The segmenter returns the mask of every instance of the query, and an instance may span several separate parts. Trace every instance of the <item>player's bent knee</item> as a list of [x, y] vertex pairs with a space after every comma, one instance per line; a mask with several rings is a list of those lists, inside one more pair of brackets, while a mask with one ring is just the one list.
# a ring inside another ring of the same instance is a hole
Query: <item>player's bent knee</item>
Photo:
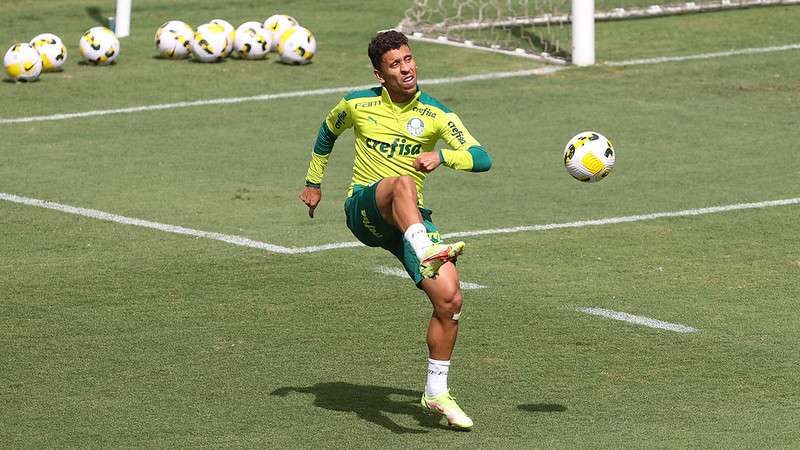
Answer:
[[409, 175], [402, 175], [398, 177], [397, 178], [397, 182], [405, 186], [416, 186], [413, 178]]
[[416, 183], [412, 177], [407, 175], [404, 175], [397, 178], [395, 184], [395, 191], [399, 190], [405, 193], [412, 194], [416, 197]]
[[392, 201], [398, 198], [412, 198], [416, 201], [417, 190], [416, 189], [416, 183], [413, 178], [407, 175], [402, 175], [404, 176], [384, 178], [380, 183], [378, 195], [385, 195]]
[[463, 299], [460, 290], [454, 290], [453, 292], [439, 298], [435, 305], [435, 315], [441, 319], [447, 319], [458, 320], [461, 311]]

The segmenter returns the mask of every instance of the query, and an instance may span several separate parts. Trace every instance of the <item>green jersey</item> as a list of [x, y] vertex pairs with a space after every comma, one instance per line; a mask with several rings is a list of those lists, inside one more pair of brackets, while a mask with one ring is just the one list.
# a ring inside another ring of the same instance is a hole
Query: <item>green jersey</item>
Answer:
[[418, 196], [418, 206], [423, 207], [423, 186], [426, 173], [416, 171], [412, 165], [415, 158], [423, 152], [435, 151], [436, 142], [443, 139], [449, 148], [438, 150], [442, 163], [454, 169], [477, 172], [486, 171], [491, 167], [491, 158], [465, 127], [458, 115], [424, 92], [418, 91], [410, 101], [402, 104], [394, 103], [385, 88], [378, 87], [368, 90], [352, 92], [341, 99], [320, 126], [306, 177], [306, 185], [319, 186], [322, 181], [325, 169], [336, 138], [347, 129], [353, 127], [355, 135], [355, 151], [352, 181], [347, 196], [352, 195], [354, 186], [366, 186], [383, 178], [409, 175], [416, 181]]

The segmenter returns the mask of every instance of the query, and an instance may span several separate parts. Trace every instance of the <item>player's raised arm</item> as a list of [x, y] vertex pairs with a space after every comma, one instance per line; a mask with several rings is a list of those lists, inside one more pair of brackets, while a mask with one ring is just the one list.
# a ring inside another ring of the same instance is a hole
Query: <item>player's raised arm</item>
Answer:
[[313, 218], [314, 211], [321, 200], [321, 185], [329, 158], [336, 140], [343, 131], [352, 126], [352, 120], [348, 104], [343, 98], [320, 125], [305, 179], [305, 187], [298, 196], [309, 209], [309, 216]]
[[463, 124], [459, 116], [450, 110], [439, 120], [440, 137], [449, 145], [450, 149], [440, 149], [438, 153], [442, 164], [453, 169], [474, 172], [486, 172], [492, 167], [492, 160], [490, 156], [477, 140], [472, 136]]

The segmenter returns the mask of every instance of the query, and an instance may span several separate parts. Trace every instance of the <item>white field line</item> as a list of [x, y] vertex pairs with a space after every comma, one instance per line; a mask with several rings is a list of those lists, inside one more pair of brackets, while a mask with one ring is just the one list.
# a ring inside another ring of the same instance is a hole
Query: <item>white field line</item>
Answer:
[[255, 248], [277, 253], [292, 253], [291, 249], [277, 245], [256, 241], [243, 237], [196, 230], [188, 228], [122, 216], [97, 210], [77, 207], [41, 200], [18, 196], [12, 194], [0, 193], [0, 200], [4, 200], [25, 205], [34, 206], [101, 220], [154, 229], [166, 232], [192, 236], [196, 237], [221, 241], [236, 245]]
[[701, 330], [685, 325], [666, 322], [646, 317], [634, 315], [622, 312], [598, 308], [584, 307], [580, 307], [576, 310], [582, 312], [589, 314], [627, 322], [648, 327], [683, 333], [688, 333], [697, 332]]
[[[374, 270], [378, 273], [386, 275], [395, 276], [403, 278], [411, 279], [405, 270], [393, 267], [379, 266]], [[485, 286], [475, 283], [460, 281], [460, 288], [463, 290], [469, 290], [487, 288]]]
[[610, 61], [603, 64], [609, 66], [647, 65], [671, 62], [678, 62], [694, 60], [713, 59], [734, 56], [765, 53], [800, 49], [800, 44], [793, 44], [789, 45], [755, 48], [749, 48], [720, 52], [691, 55], [668, 57], [662, 57], [616, 61]]
[[[0, 118], [0, 124], [9, 124], [65, 120], [119, 114], [126, 114], [171, 109], [226, 104], [233, 104], [258, 101], [269, 101], [289, 98], [325, 95], [374, 88], [374, 84], [368, 85], [339, 87], [299, 91], [243, 97], [222, 98], [171, 103], [82, 112], [13, 118]], [[489, 80], [536, 75], [544, 75], [564, 69], [564, 67], [546, 66], [540, 68], [506, 72], [495, 72], [455, 77], [437, 78], [418, 81], [422, 86], [485, 80]]]
[[677, 211], [625, 216], [573, 222], [523, 226], [451, 233], [443, 234], [442, 238], [448, 238], [523, 232], [550, 230], [564, 228], [577, 228], [589, 226], [597, 226], [668, 218], [692, 216], [725, 212], [746, 209], [753, 209], [800, 204], [800, 197], [780, 200], [735, 204]]
[[[359, 242], [342, 242], [304, 247], [286, 247], [254, 240], [245, 237], [204, 231], [128, 217], [92, 209], [83, 208], [5, 193], [0, 193], [0, 200], [26, 205], [39, 207], [101, 220], [154, 229], [167, 232], [221, 241], [235, 245], [254, 248], [282, 254], [296, 254], [320, 252], [327, 250], [357, 247], [364, 246]], [[589, 226], [598, 226], [665, 218], [693, 216], [747, 209], [753, 209], [800, 204], [800, 198], [737, 204], [686, 210], [607, 218], [594, 220], [503, 228], [460, 232], [444, 234], [443, 238], [474, 236], [536, 231], [543, 231], [564, 228], [579, 228]]]
[[[255, 101], [269, 101], [290, 98], [333, 94], [371, 88], [376, 85], [363, 85], [359, 86], [339, 87], [241, 97], [223, 98], [139, 106], [102, 110], [95, 110], [83, 112], [12, 118], [0, 118], [0, 125], [23, 123], [66, 120], [108, 115], [125, 114], [181, 108], [226, 104], [232, 104]], [[608, 66], [644, 65], [683, 61], [709, 59], [741, 55], [800, 49], [800, 44], [790, 44], [790, 45], [742, 49], [723, 52], [709, 53], [671, 57], [662, 57], [621, 61], [612, 61], [603, 63]], [[453, 83], [550, 74], [568, 68], [563, 66], [546, 66], [535, 69], [505, 72], [495, 72], [456, 77], [448, 77], [424, 80], [420, 80], [421, 86]]]

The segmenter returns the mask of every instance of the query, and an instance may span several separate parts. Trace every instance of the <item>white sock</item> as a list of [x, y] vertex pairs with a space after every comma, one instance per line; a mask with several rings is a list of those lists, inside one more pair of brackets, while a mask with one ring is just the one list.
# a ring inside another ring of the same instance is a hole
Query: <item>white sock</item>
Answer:
[[419, 259], [422, 260], [422, 255], [427, 248], [433, 244], [428, 235], [425, 226], [421, 223], [416, 223], [411, 225], [405, 230], [404, 235], [405, 240], [409, 242]]
[[447, 391], [447, 377], [449, 370], [450, 361], [446, 361], [436, 360], [428, 358], [428, 372], [425, 393], [429, 397], [438, 395]]

